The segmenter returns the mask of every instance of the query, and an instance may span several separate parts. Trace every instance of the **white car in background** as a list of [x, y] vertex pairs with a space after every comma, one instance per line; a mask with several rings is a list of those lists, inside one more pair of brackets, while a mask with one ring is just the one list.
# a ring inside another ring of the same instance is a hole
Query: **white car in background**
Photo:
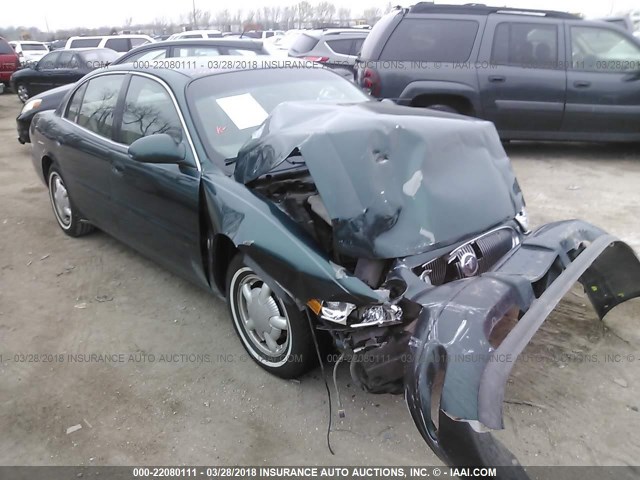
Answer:
[[147, 43], [154, 43], [155, 41], [150, 36], [141, 34], [121, 34], [123, 35], [101, 36], [73, 36], [68, 39], [65, 45], [64, 49], [93, 48], [108, 48], [117, 52], [122, 53], [127, 52], [133, 48], [140, 46]]
[[23, 64], [37, 62], [50, 51], [45, 44], [41, 42], [31, 41], [10, 41], [9, 43], [17, 54], [22, 65]]
[[220, 38], [223, 36], [221, 31], [217, 30], [192, 30], [190, 31], [180, 32], [171, 35], [167, 40], [189, 39], [196, 38]]
[[264, 42], [265, 48], [273, 55], [287, 57], [289, 49], [295, 40], [304, 30], [288, 30], [287, 32], [281, 35], [277, 35], [270, 38]]

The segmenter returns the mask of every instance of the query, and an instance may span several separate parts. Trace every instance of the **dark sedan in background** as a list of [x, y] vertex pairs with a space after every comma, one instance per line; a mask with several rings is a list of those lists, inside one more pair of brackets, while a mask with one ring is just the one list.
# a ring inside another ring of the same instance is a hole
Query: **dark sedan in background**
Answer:
[[98, 68], [104, 67], [117, 59], [119, 55], [115, 51], [108, 49], [90, 48], [92, 49], [62, 50], [50, 52], [32, 66], [17, 71], [12, 75], [10, 80], [13, 91], [17, 93], [20, 100], [24, 103], [33, 95], [64, 85], [74, 83], [88, 73]]
[[353, 382], [372, 393], [404, 393], [412, 416], [425, 441], [449, 466], [510, 466], [508, 479], [528, 478], [512, 453], [489, 433], [504, 428], [502, 409], [506, 386], [514, 362], [561, 298], [579, 280], [601, 319], [616, 306], [640, 295], [640, 263], [629, 245], [578, 219], [549, 223], [532, 232], [528, 229], [523, 196], [493, 123], [464, 116], [373, 101], [352, 83], [316, 63], [292, 59], [231, 57], [227, 60], [185, 58], [179, 69], [114, 66], [93, 73], [78, 82], [56, 110], [39, 113], [32, 123], [32, 157], [37, 174], [46, 183], [56, 223], [68, 236], [79, 237], [97, 227], [203, 288], [226, 297], [233, 326], [250, 357], [265, 370], [283, 378], [297, 377], [322, 360], [315, 330], [328, 334], [341, 355], [334, 365], [334, 379], [341, 360], [349, 363]]
[[[166, 58], [229, 55], [239, 55], [247, 57], [258, 55], [269, 55], [261, 41], [247, 39], [243, 40], [235, 39], [180, 39], [182, 40], [167, 41], [146, 44], [134, 49], [113, 61], [111, 64], [115, 65], [135, 62], [135, 67], [153, 67]], [[17, 118], [18, 141], [23, 144], [30, 142], [29, 130], [32, 119], [38, 112], [55, 109], [64, 97], [71, 89], [72, 85], [65, 86], [48, 91], [33, 98], [27, 102]]]

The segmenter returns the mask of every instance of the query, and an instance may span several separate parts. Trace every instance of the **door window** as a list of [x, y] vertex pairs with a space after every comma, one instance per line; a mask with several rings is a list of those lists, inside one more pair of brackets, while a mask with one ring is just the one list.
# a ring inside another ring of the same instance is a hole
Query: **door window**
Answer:
[[57, 61], [59, 56], [60, 56], [60, 52], [53, 52], [44, 56], [38, 63], [38, 70], [51, 70], [56, 68]]
[[165, 89], [158, 82], [137, 76], [133, 76], [126, 95], [121, 127], [120, 131], [121, 143], [129, 145], [139, 138], [155, 134], [166, 133], [174, 137], [177, 142], [182, 141], [182, 129], [179, 117], [172, 99]]
[[100, 38], [81, 38], [72, 40], [70, 44], [70, 48], [91, 48], [98, 47], [101, 40]]
[[326, 42], [332, 50], [336, 53], [346, 55], [350, 55], [353, 48], [353, 39], [338, 39], [336, 40], [331, 40]]
[[531, 23], [504, 22], [497, 25], [494, 36], [491, 57], [491, 63], [497, 65], [509, 65], [533, 68], [558, 68], [558, 31], [557, 26]]
[[55, 69], [67, 69], [71, 68], [71, 64], [72, 60], [75, 55], [74, 51], [69, 50], [67, 51], [63, 51], [59, 56], [55, 65]]
[[104, 75], [91, 79], [88, 83], [77, 118], [77, 123], [87, 129], [101, 136], [111, 139], [113, 132], [113, 121], [118, 97], [123, 81], [124, 75]]
[[130, 40], [127, 38], [109, 38], [105, 43], [104, 47], [111, 49], [117, 52], [128, 52], [131, 48]]
[[636, 70], [640, 69], [640, 47], [619, 32], [608, 29], [595, 27], [571, 27], [571, 40], [572, 66], [574, 70], [605, 72], [618, 72]]
[[137, 38], [130, 38], [131, 47], [134, 48], [150, 42], [147, 39], [143, 38], [139, 38], [135, 37]]
[[87, 83], [84, 83], [73, 95], [68, 105], [67, 110], [63, 117], [75, 123], [77, 120], [77, 115], [78, 115], [85, 91], [87, 87]]
[[174, 48], [174, 57], [186, 57], [209, 56], [217, 56], [220, 54], [218, 48], [214, 47], [205, 47], [201, 46], [197, 47], [195, 46], [193, 47], [178, 47]]
[[137, 62], [144, 62], [162, 59], [166, 58], [167, 54], [167, 47], [163, 48], [148, 50], [127, 56], [126, 59], [123, 59], [118, 62], [119, 64]]

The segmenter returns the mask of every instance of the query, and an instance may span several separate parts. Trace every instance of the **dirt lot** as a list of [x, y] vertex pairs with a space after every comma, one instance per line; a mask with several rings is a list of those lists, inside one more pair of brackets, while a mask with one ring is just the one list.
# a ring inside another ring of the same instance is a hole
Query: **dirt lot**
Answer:
[[[0, 381], [0, 465], [203, 464], [439, 464], [415, 429], [402, 397], [369, 395], [352, 386], [346, 367], [340, 369], [339, 382], [347, 413], [346, 420], [335, 419], [332, 441], [335, 457], [326, 449], [327, 398], [318, 370], [296, 382], [279, 381], [248, 361], [234, 332], [224, 303], [163, 270], [101, 232], [79, 240], [66, 237], [54, 222], [46, 190], [32, 170], [29, 147], [16, 143], [14, 119], [21, 105], [13, 94], [0, 95]], [[506, 430], [496, 434], [527, 465], [637, 464], [640, 457], [640, 303], [634, 300], [612, 312], [603, 326], [578, 288], [561, 303], [526, 351], [540, 361], [518, 363], [510, 382], [505, 409]], [[526, 196], [533, 224], [576, 217], [590, 221], [625, 239], [640, 252], [640, 146], [515, 144], [507, 146]], [[111, 361], [80, 362], [80, 354], [110, 354]], [[66, 434], [67, 427], [82, 425], [82, 429]], [[605, 361], [605, 354], [620, 354], [612, 360]], [[32, 354], [49, 354], [36, 362]], [[160, 361], [161, 355], [170, 355], [172, 361]]]

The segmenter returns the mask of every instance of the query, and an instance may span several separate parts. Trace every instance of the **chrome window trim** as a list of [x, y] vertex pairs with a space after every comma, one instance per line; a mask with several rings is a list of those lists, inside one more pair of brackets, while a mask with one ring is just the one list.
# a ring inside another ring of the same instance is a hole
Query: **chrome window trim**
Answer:
[[78, 127], [92, 135], [117, 146], [127, 148], [127, 145], [102, 136], [70, 120], [65, 117], [70, 101], [81, 86], [95, 78], [108, 75], [133, 75], [148, 78], [160, 84], [170, 96], [176, 110], [193, 156], [198, 171], [202, 172], [201, 162], [195, 148], [192, 138], [185, 121], [184, 116], [172, 91], [165, 81], [148, 73], [129, 71], [119, 71], [103, 72], [93, 75], [80, 83], [74, 88], [73, 92], [67, 99], [62, 109], [60, 118]]

